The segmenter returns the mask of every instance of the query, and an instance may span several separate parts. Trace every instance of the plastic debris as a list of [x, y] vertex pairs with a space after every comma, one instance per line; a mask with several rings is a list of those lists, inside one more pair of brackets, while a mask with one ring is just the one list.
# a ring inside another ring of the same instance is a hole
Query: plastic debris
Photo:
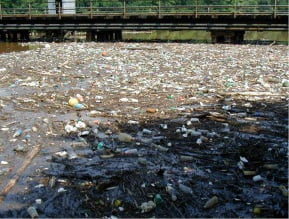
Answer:
[[126, 149], [124, 152], [124, 154], [130, 155], [133, 154], [137, 154], [138, 152], [138, 150], [136, 149]]
[[97, 95], [96, 97], [95, 95], [95, 100], [97, 103], [101, 103], [104, 98], [103, 96]]
[[68, 156], [68, 152], [66, 151], [59, 151], [61, 152], [57, 152], [54, 154], [60, 157], [64, 157], [64, 158]]
[[152, 144], [154, 147], [160, 151], [165, 152], [167, 152], [169, 149], [160, 145]]
[[159, 205], [163, 203], [164, 201], [161, 196], [160, 194], [156, 194], [154, 198], [154, 203], [155, 201], [156, 205]]
[[284, 80], [282, 83], [282, 86], [287, 88], [288, 86], [289, 88], [289, 81], [288, 80]]
[[114, 206], [117, 207], [119, 207], [122, 203], [122, 201], [120, 200], [115, 200], [114, 202]]
[[1, 161], [1, 165], [8, 165], [8, 162], [6, 161]]
[[151, 201], [146, 202], [142, 203], [140, 207], [142, 211], [140, 212], [142, 213], [146, 213], [152, 211], [156, 206], [155, 202]]
[[129, 119], [128, 124], [132, 124], [136, 125], [140, 123], [138, 121], [130, 120]]
[[144, 158], [138, 158], [138, 163], [142, 165], [147, 165], [147, 160]]
[[33, 126], [32, 129], [33, 132], [37, 132], [38, 131], [37, 127]]
[[119, 102], [125, 102], [134, 103], [138, 103], [138, 100], [134, 98], [123, 98], [119, 99]]
[[272, 170], [277, 169], [278, 169], [278, 164], [265, 164], [262, 166], [266, 169]]
[[189, 194], [193, 194], [193, 190], [189, 187], [180, 183], [179, 185], [179, 189], [184, 193]]
[[55, 186], [56, 182], [56, 178], [57, 177], [53, 176], [49, 179], [49, 183], [48, 183], [50, 188], [53, 188]]
[[0, 168], [0, 176], [8, 174], [8, 173], [12, 170], [8, 167], [4, 168]]
[[180, 158], [181, 161], [193, 161], [194, 159], [194, 157], [190, 156], [181, 155]]
[[73, 108], [77, 110], [80, 110], [85, 109], [85, 106], [82, 104], [74, 104]]
[[41, 205], [42, 203], [42, 199], [36, 199], [35, 202], [37, 205]]
[[73, 106], [79, 103], [79, 100], [76, 98], [72, 98], [72, 96], [69, 100], [68, 105], [69, 103], [69, 106], [75, 107]]
[[[146, 217], [201, 217], [208, 214], [206, 208], [195, 209], [197, 197], [201, 197], [202, 205], [209, 199], [208, 194], [220, 194], [227, 203], [216, 210], [212, 209], [214, 217], [232, 217], [250, 217], [256, 203], [266, 204], [259, 215], [266, 217], [288, 216], [287, 189], [288, 127], [287, 121], [288, 97], [287, 93], [288, 69], [288, 48], [282, 45], [266, 46], [218, 44], [146, 43], [99, 43], [52, 43], [46, 48], [4, 54], [0, 54], [1, 77], [0, 84], [0, 144], [1, 160], [7, 160], [9, 165], [0, 165], [0, 174], [4, 181], [16, 172], [26, 154], [20, 153], [22, 149], [29, 151], [37, 145], [41, 144], [41, 151], [24, 176], [29, 192], [25, 193], [25, 199], [18, 192], [13, 199], [22, 201], [24, 206], [37, 205], [41, 217], [80, 216], [84, 217], [139, 216], [141, 202], [157, 202], [155, 197], [158, 193], [166, 204], [153, 212], [154, 207], [148, 207]], [[16, 217], [28, 216], [25, 209], [18, 208], [0, 212], [4, 218], [12, 215]], [[254, 185], [253, 178], [259, 173], [263, 180]], [[13, 138], [14, 131], [23, 127], [22, 134]], [[79, 193], [87, 205], [79, 205]], [[44, 202], [38, 206], [34, 200], [41, 197]], [[69, 192], [57, 193], [60, 186]], [[69, 104], [70, 97], [78, 100]], [[121, 206], [114, 201], [122, 199]], [[108, 52], [106, 56], [100, 55], [103, 51]], [[78, 110], [73, 107], [82, 104]], [[186, 202], [185, 208], [180, 202]]]
[[214, 207], [218, 202], [218, 197], [216, 196], [214, 196], [206, 202], [204, 206], [204, 209], [208, 209]]
[[172, 201], [176, 201], [177, 199], [176, 192], [174, 188], [170, 185], [167, 185], [166, 187], [166, 191], [170, 194], [171, 198]]
[[114, 157], [114, 154], [106, 154], [104, 155], [100, 155], [101, 158], [106, 159]]
[[84, 122], [80, 121], [78, 121], [75, 125], [76, 128], [81, 129], [85, 129], [86, 128], [86, 124]]
[[256, 171], [253, 171], [243, 170], [243, 174], [246, 176], [252, 176], [256, 174]]
[[17, 129], [13, 135], [13, 138], [18, 137], [18, 136], [22, 135], [23, 131], [22, 129]]
[[24, 146], [22, 145], [17, 145], [16, 148], [13, 149], [14, 151], [19, 152], [27, 152], [28, 149]]
[[119, 133], [118, 138], [118, 139], [120, 142], [124, 142], [129, 143], [133, 141], [134, 139], [132, 136], [126, 133]]
[[253, 214], [257, 216], [258, 215], [260, 215], [262, 211], [261, 207], [256, 206], [255, 208], [254, 206], [253, 213]]
[[241, 161], [240, 160], [237, 164], [238, 167], [241, 171], [244, 167], [244, 163]]
[[104, 144], [103, 142], [99, 142], [97, 145], [97, 150], [103, 150], [105, 145]]
[[142, 130], [143, 134], [150, 134], [148, 135], [152, 134], [152, 131], [147, 129], [144, 129]]
[[240, 155], [240, 160], [245, 163], [248, 163], [248, 161], [245, 157], [241, 157]]
[[257, 175], [252, 178], [254, 182], [264, 181], [263, 180], [263, 178], [259, 175]]
[[[83, 96], [79, 94], [76, 94], [76, 97], [79, 102], [83, 102], [84, 100]], [[73, 104], [73, 107], [75, 104], [77, 103]]]
[[285, 189], [287, 188], [283, 185], [281, 185], [280, 184], [279, 189], [281, 192], [283, 196], [288, 197], [288, 189]]
[[148, 113], [155, 113], [159, 110], [152, 108], [147, 108], [146, 111]]
[[75, 127], [69, 124], [68, 123], [65, 127], [65, 131], [68, 133], [75, 132], [77, 132], [77, 127]]
[[39, 216], [37, 211], [36, 208], [31, 206], [31, 207], [28, 208], [27, 211], [31, 218], [38, 218]]
[[66, 190], [62, 187], [60, 187], [57, 191], [58, 193], [62, 193], [68, 191]]

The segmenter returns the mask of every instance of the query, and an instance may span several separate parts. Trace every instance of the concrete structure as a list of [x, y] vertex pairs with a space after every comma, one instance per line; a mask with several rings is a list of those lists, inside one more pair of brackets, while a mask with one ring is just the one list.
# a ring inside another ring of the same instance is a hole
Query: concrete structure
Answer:
[[54, 15], [55, 13], [56, 15], [56, 4], [55, 0], [48, 0], [48, 14]]
[[54, 15], [59, 13], [59, 11], [63, 14], [74, 14], [76, 13], [75, 0], [47, 0], [48, 10], [48, 14], [53, 15], [54, 13]]
[[62, 6], [62, 13], [65, 14], [74, 14], [76, 13], [75, 0], [62, 0], [61, 4]]
[[224, 30], [226, 31], [211, 31], [212, 44], [213, 43], [242, 43], [244, 39], [245, 31], [228, 31]]

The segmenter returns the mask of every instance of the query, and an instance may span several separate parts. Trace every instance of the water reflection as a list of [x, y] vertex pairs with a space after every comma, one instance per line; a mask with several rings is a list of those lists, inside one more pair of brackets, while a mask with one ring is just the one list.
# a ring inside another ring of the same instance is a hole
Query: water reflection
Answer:
[[6, 42], [0, 42], [0, 53], [2, 53], [17, 52], [22, 51], [29, 50], [29, 46], [24, 46], [20, 43]]

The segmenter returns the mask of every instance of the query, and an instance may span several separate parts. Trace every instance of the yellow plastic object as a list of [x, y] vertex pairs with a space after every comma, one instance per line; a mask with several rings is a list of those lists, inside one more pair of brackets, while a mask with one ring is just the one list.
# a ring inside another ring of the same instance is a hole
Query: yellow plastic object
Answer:
[[76, 98], [71, 97], [69, 100], [68, 105], [73, 107], [74, 105], [79, 103], [78, 99]]

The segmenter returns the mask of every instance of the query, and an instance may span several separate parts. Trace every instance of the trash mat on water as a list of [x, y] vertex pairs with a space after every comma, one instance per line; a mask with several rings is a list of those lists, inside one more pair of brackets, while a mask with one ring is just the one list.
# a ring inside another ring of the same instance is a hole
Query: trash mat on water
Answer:
[[[141, 44], [109, 43], [70, 43], [66, 44], [53, 44], [49, 47], [18, 53], [0, 54], [1, 69], [0, 108], [0, 151], [0, 177], [4, 180], [0, 190], [5, 190], [8, 180], [16, 176], [18, 181], [8, 194], [1, 193], [2, 206], [0, 212], [1, 217], [204, 217], [288, 217], [288, 85], [286, 46], [212, 45], [177, 44], [147, 44], [152, 50], [143, 50]], [[41, 145], [40, 152], [25, 170], [20, 166], [26, 155], [36, 145]]]

